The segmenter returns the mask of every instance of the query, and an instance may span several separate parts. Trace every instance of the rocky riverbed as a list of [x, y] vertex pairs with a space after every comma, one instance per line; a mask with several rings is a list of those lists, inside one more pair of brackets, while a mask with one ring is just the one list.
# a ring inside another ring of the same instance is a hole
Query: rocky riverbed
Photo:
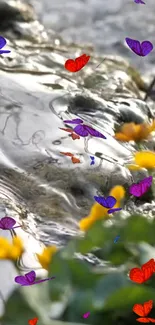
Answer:
[[[25, 245], [32, 254], [32, 260], [30, 264], [25, 262], [23, 269], [34, 268], [33, 255], [42, 243], [46, 245], [55, 244], [59, 246], [63, 245], [78, 232], [78, 221], [88, 213], [94, 201], [93, 196], [97, 194], [107, 194], [112, 185], [121, 184], [127, 188], [134, 181], [142, 179], [145, 175], [139, 172], [132, 175], [124, 165], [127, 162], [131, 161], [133, 152], [137, 149], [136, 146], [120, 144], [113, 138], [115, 129], [123, 123], [148, 121], [154, 114], [154, 103], [151, 99], [144, 101], [145, 94], [148, 87], [148, 81], [144, 81], [142, 76], [121, 57], [108, 56], [102, 57], [97, 56], [91, 47], [86, 48], [75, 44], [67, 44], [54, 32], [47, 33], [43, 26], [39, 23], [31, 6], [12, 1], [7, 3], [0, 2], [0, 12], [1, 18], [0, 29], [1, 35], [7, 39], [7, 48], [11, 50], [10, 54], [0, 56], [0, 194], [1, 216], [7, 214], [13, 217], [23, 226], [23, 230], [19, 230], [20, 234], [24, 239]], [[67, 127], [62, 120], [71, 119], [77, 117], [82, 119], [88, 124], [104, 134], [108, 139], [90, 138], [72, 140], [68, 133], [60, 129]], [[76, 74], [69, 73], [64, 67], [65, 60], [84, 53], [90, 54], [91, 58], [87, 66]], [[129, 202], [129, 210], [140, 211], [150, 215], [154, 214], [154, 202], [145, 201], [136, 206], [134, 202]], [[80, 164], [73, 164], [69, 158], [59, 152], [70, 152], [80, 159]], [[90, 155], [95, 155], [95, 165], [90, 165]], [[146, 146], [154, 150], [154, 140]], [[36, 244], [29, 244], [36, 240]], [[101, 65], [96, 67], [102, 61]]]

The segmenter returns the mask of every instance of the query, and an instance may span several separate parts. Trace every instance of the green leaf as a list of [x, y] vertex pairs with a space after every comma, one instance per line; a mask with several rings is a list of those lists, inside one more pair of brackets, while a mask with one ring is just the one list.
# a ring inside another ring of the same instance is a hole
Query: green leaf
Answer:
[[109, 297], [107, 298], [105, 303], [104, 310], [109, 310], [127, 309], [132, 310], [133, 305], [137, 303], [144, 303], [144, 301], [153, 300], [155, 300], [155, 290], [148, 288], [143, 285], [141, 285], [139, 286], [134, 284], [134, 285], [126, 287], [127, 288], [121, 288], [118, 292], [118, 290]]
[[13, 293], [6, 303], [5, 313], [3, 317], [1, 318], [3, 322], [3, 325], [21, 325], [22, 322], [27, 322], [27, 320], [33, 318], [35, 314], [35, 317], [38, 317], [37, 313], [34, 314], [34, 310], [29, 306], [27, 304], [24, 299], [22, 294], [20, 290], [17, 290], [13, 292]]
[[119, 265], [123, 264], [128, 261], [128, 260], [132, 255], [130, 251], [125, 247], [124, 246], [124, 245], [121, 241], [121, 243], [105, 245], [105, 247], [101, 249], [96, 253], [95, 254], [98, 258], [109, 261], [114, 265]]
[[95, 274], [91, 271], [91, 270], [90, 266], [83, 261], [73, 259], [75, 260], [70, 260], [69, 259], [68, 264], [70, 271], [71, 276], [72, 284], [74, 287], [83, 288], [93, 288], [93, 287], [100, 276], [101, 275]]
[[126, 275], [120, 273], [114, 272], [114, 273], [107, 275], [103, 277], [98, 281], [96, 286], [94, 289], [93, 301], [93, 305], [96, 310], [102, 310], [104, 307], [106, 301], [109, 296], [119, 290], [123, 287], [127, 286], [127, 285], [129, 282]]
[[153, 226], [152, 228], [152, 223], [144, 217], [143, 217], [139, 215], [132, 215], [131, 217], [127, 219], [127, 222], [125, 226], [120, 230], [120, 234], [121, 238], [124, 242], [132, 242], [137, 243], [141, 241], [143, 241], [154, 244], [155, 242], [154, 230], [155, 230]]

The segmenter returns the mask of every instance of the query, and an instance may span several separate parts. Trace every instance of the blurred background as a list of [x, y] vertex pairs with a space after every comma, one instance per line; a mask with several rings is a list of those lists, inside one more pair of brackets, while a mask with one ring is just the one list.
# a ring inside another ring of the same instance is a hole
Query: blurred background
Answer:
[[132, 0], [83, 0], [59, 0], [55, 1], [47, 0], [33, 0], [29, 1], [27, 0], [27, 3], [32, 3], [41, 21], [46, 28], [52, 29], [60, 34], [64, 40], [71, 42], [76, 42], [82, 44], [92, 44], [97, 52], [101, 54], [118, 54], [128, 58], [134, 66], [142, 71], [147, 71], [153, 69], [155, 61], [153, 50], [147, 57], [139, 57], [132, 53], [125, 44], [125, 38], [127, 37], [139, 40], [139, 41], [150, 40], [155, 46], [155, 26], [154, 22], [155, 2], [154, 0], [149, 0], [143, 1], [147, 4], [137, 4]]

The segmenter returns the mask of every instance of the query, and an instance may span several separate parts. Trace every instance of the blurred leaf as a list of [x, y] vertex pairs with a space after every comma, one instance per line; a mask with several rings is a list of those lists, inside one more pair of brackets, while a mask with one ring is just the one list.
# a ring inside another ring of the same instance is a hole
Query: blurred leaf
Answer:
[[[68, 320], [70, 322], [81, 322], [82, 320], [82, 315], [87, 312], [92, 312], [92, 291], [90, 290], [81, 291], [83, 290], [77, 290], [71, 297], [69, 305], [64, 315], [64, 320]], [[91, 313], [88, 319], [89, 320], [83, 319], [83, 320], [86, 324], [89, 323], [89, 324], [91, 323], [91, 319], [92, 313]]]
[[132, 310], [133, 305], [137, 303], [143, 303], [146, 301], [151, 300], [149, 299], [155, 300], [155, 290], [145, 287], [145, 285], [141, 285], [139, 286], [134, 284], [134, 285], [118, 290], [109, 297], [107, 299], [105, 303], [104, 310], [108, 310], [121, 309], [125, 308], [131, 310]]
[[129, 282], [126, 275], [116, 272], [112, 273], [103, 277], [98, 281], [96, 286], [94, 290], [93, 301], [93, 305], [96, 310], [100, 310], [104, 308], [105, 303], [108, 297], [112, 294], [117, 290], [117, 292], [123, 287], [127, 286]]
[[73, 286], [75, 286], [79, 288], [93, 288], [93, 287], [96, 283], [96, 282], [101, 275], [100, 275], [93, 273], [93, 272], [88, 264], [86, 264], [86, 262], [79, 260], [77, 260], [73, 259], [75, 260], [70, 260], [69, 259], [68, 264], [71, 274], [71, 278]]
[[70, 271], [66, 260], [61, 256], [61, 251], [60, 251], [54, 255], [50, 264], [49, 271], [49, 277], [51, 277], [55, 275], [56, 277], [54, 280], [50, 281], [49, 282], [49, 287], [50, 297], [51, 297], [53, 301], [57, 301], [62, 299], [61, 298], [64, 294], [67, 296], [71, 295], [70, 294], [71, 286], [71, 280]]
[[96, 256], [101, 259], [109, 261], [114, 265], [120, 265], [125, 263], [132, 255], [130, 251], [125, 247], [123, 243], [119, 243], [115, 244], [110, 244], [104, 245], [106, 246], [95, 253]]
[[24, 322], [27, 322], [27, 320], [35, 317], [38, 317], [37, 313], [35, 313], [33, 309], [27, 305], [20, 290], [15, 290], [17, 291], [14, 291], [12, 295], [11, 295], [6, 303], [5, 311], [5, 315], [2, 317], [3, 325], [21, 325], [21, 320], [24, 324]]
[[136, 243], [142, 241], [143, 241], [147, 242], [151, 244], [155, 243], [155, 238], [154, 234], [155, 230], [152, 226], [152, 223], [144, 217], [137, 215], [133, 215], [129, 218], [128, 218], [125, 226], [119, 232], [121, 237], [124, 242], [132, 242]]

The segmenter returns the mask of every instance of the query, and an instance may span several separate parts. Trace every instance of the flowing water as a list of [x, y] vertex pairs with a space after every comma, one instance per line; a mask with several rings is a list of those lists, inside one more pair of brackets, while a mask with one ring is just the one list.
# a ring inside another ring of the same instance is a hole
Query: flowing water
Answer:
[[[39, 268], [34, 254], [40, 251], [44, 245], [55, 244], [59, 246], [64, 245], [70, 238], [78, 233], [78, 220], [87, 215], [94, 201], [93, 195], [107, 195], [112, 186], [120, 183], [127, 188], [133, 181], [133, 177], [124, 164], [131, 161], [133, 151], [137, 149], [135, 145], [121, 145], [113, 137], [115, 128], [125, 122], [137, 122], [148, 121], [153, 116], [154, 104], [152, 100], [144, 101], [146, 86], [136, 70], [132, 69], [128, 62], [121, 58], [113, 56], [104, 56], [104, 61], [96, 70], [95, 67], [103, 60], [103, 56], [97, 56], [91, 47], [83, 47], [82, 45], [68, 44], [56, 33], [51, 31], [47, 32], [41, 24], [35, 19], [32, 8], [10, 1], [11, 7], [0, 4], [2, 17], [9, 16], [11, 20], [7, 23], [3, 18], [0, 27], [2, 35], [8, 39], [7, 48], [12, 50], [10, 55], [0, 56], [0, 165], [0, 216], [3, 217], [6, 213], [17, 220], [18, 224], [23, 226], [16, 231], [23, 239], [26, 249], [24, 260], [19, 262], [22, 270]], [[73, 140], [68, 133], [59, 128], [71, 127], [64, 124], [63, 120], [70, 119], [80, 117], [85, 122], [104, 134], [108, 139], [101, 139], [92, 137]], [[65, 60], [73, 55], [74, 57], [86, 52], [90, 53], [91, 58], [90, 63], [77, 74], [71, 74], [64, 69]], [[6, 297], [14, 276], [4, 262], [0, 262], [2, 273], [5, 266], [7, 270], [0, 284], [4, 297]], [[141, 202], [138, 206], [131, 201], [128, 208], [140, 211], [150, 216], [154, 214], [154, 202]], [[70, 158], [61, 154], [61, 152], [70, 152], [80, 159], [80, 164], [73, 164]], [[134, 174], [134, 181], [142, 179], [147, 174], [138, 172]], [[95, 165], [90, 165], [90, 155], [95, 155]], [[146, 146], [154, 150], [154, 140]], [[1, 231], [0, 235], [9, 236], [8, 232]], [[100, 263], [92, 257], [89, 261], [93, 263]], [[82, 2], [82, 6], [86, 6], [86, 2]], [[3, 285], [7, 282], [7, 290]]]

